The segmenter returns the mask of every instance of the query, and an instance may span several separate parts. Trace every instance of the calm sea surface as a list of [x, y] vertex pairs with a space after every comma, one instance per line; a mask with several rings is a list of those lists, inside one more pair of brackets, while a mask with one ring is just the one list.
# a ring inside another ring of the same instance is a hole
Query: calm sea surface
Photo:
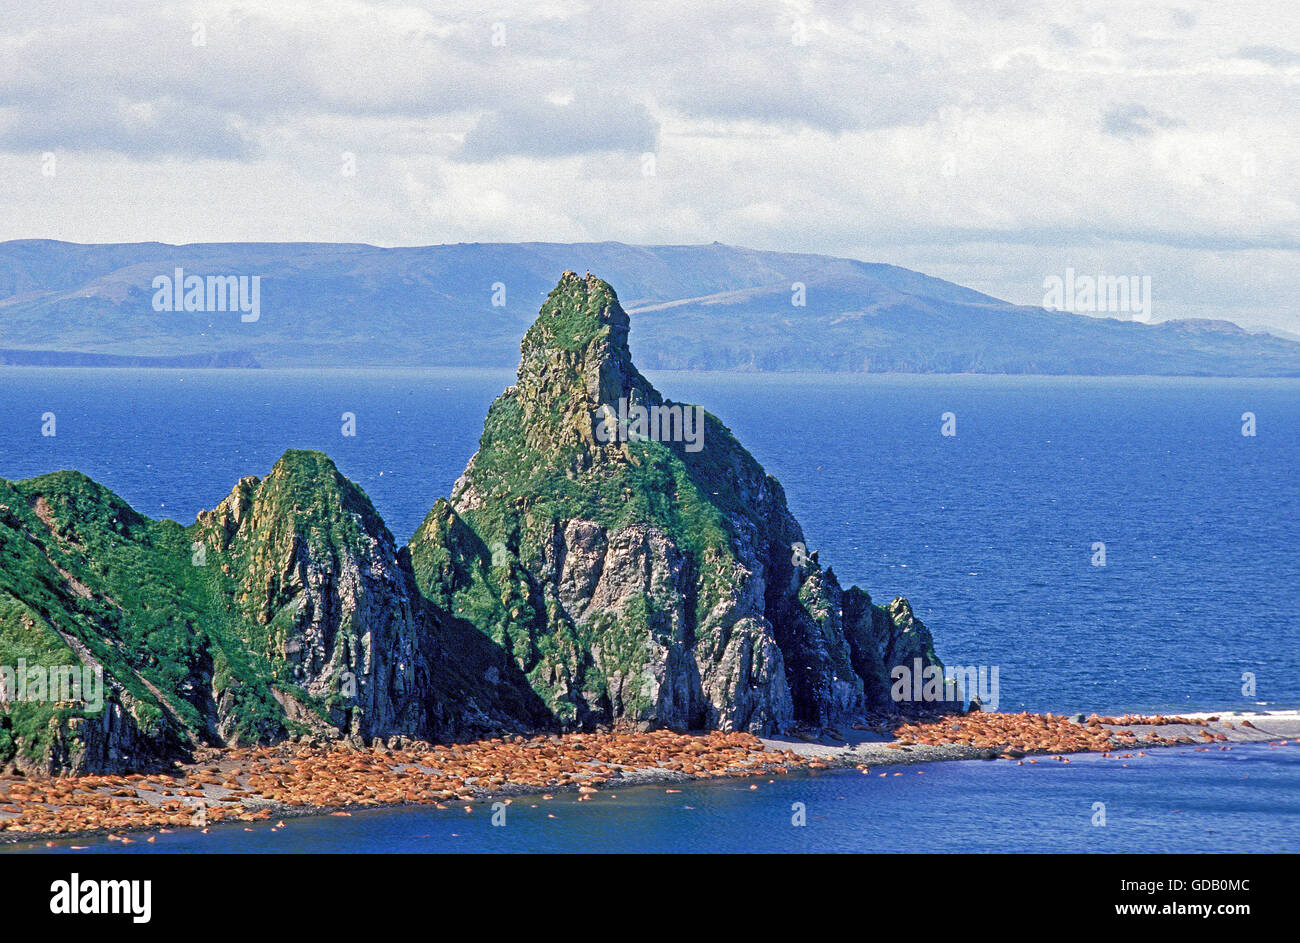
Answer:
[[[705, 405], [782, 483], [809, 542], [845, 585], [858, 582], [880, 602], [905, 594], [935, 635], [939, 654], [948, 664], [998, 666], [1000, 710], [1105, 711], [1300, 707], [1300, 380], [751, 376], [658, 373], [650, 377], [667, 397]], [[1300, 755], [1262, 746], [1211, 754], [1167, 750], [1122, 770], [1090, 757], [1063, 767], [980, 763], [940, 764], [886, 779], [839, 773], [785, 780], [754, 792], [731, 784], [701, 783], [674, 795], [648, 787], [582, 805], [557, 797], [544, 811], [516, 799], [507, 829], [490, 828], [486, 814], [401, 810], [290, 822], [280, 833], [215, 830], [208, 836], [171, 835], [132, 850], [189, 850], [205, 838], [212, 850], [712, 850], [1142, 850], [1300, 850]], [[488, 404], [513, 378], [509, 371], [354, 372], [21, 370], [0, 368], [0, 477], [16, 479], [76, 467], [121, 495], [144, 514], [187, 522], [222, 499], [241, 475], [264, 474], [286, 448], [320, 448], [366, 490], [400, 542], [407, 539], [437, 497], [446, 495], [474, 450]], [[1091, 828], [1089, 807], [1107, 800], [1109, 825]], [[790, 827], [790, 805], [806, 802], [809, 827]], [[955, 414], [956, 436], [941, 436], [942, 414]], [[55, 413], [56, 436], [40, 435], [44, 413]], [[340, 434], [348, 411], [356, 416], [356, 437]], [[1256, 436], [1241, 435], [1246, 412], [1255, 416]], [[1243, 694], [1243, 674], [1255, 676], [1255, 694]], [[1098, 542], [1105, 544], [1105, 566], [1093, 566]]]

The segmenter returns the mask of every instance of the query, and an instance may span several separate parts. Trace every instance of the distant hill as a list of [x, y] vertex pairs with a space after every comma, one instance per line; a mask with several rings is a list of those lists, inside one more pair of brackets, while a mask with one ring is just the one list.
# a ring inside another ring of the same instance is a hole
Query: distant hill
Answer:
[[[632, 317], [631, 346], [641, 367], [762, 371], [1300, 376], [1300, 343], [1215, 320], [1176, 321], [1153, 325], [1018, 306], [905, 268], [817, 255], [757, 251], [721, 245], [643, 247], [620, 244], [468, 244], [388, 249], [356, 244], [77, 244], [25, 239], [0, 245], [0, 363], [210, 366], [512, 366], [518, 359], [518, 339], [562, 271], [597, 271], [614, 285]], [[173, 278], [178, 267], [185, 276], [258, 276], [257, 319], [237, 311], [155, 311], [155, 277]], [[795, 282], [803, 286], [803, 306], [792, 304]]]
[[12, 350], [0, 349], [0, 366], [108, 367], [195, 368], [232, 367], [255, 368], [261, 365], [250, 355], [239, 351], [204, 353], [151, 357], [50, 350]]

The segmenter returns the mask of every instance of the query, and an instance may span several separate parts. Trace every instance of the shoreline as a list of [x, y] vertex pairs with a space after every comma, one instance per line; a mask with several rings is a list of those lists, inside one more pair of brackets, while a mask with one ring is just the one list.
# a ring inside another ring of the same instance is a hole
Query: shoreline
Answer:
[[467, 744], [438, 745], [410, 742], [398, 749], [285, 743], [270, 747], [202, 750], [172, 773], [66, 777], [0, 776], [0, 846], [106, 836], [129, 843], [143, 834], [292, 817], [342, 815], [364, 809], [432, 806], [439, 809], [563, 792], [580, 792], [580, 801], [623, 787], [690, 782], [699, 779], [772, 777], [798, 771], [877, 767], [975, 759], [1037, 763], [1087, 751], [1122, 760], [1147, 750], [1176, 745], [1225, 750], [1238, 743], [1290, 742], [1300, 746], [1300, 709], [1085, 718], [1046, 714], [983, 714], [949, 715], [918, 721], [824, 731], [821, 736], [762, 738], [743, 733], [579, 733], [485, 740]]
[[[1300, 709], [1279, 710], [1200, 712], [1171, 715], [1150, 714], [1098, 719], [1129, 721], [1125, 723], [1099, 725], [1117, 736], [1126, 731], [1133, 733], [1133, 743], [1115, 743], [1116, 750], [1146, 749], [1193, 745], [1201, 747], [1300, 739]], [[892, 765], [967, 759], [1023, 759], [1005, 754], [1002, 743], [972, 744], [932, 744], [885, 737], [872, 731], [847, 731], [839, 744], [828, 738], [815, 741], [794, 741], [783, 738], [766, 738], [762, 741], [774, 748], [789, 749], [803, 756], [820, 758], [841, 767], [870, 762], [876, 765]], [[945, 717], [937, 725], [961, 724], [981, 717], [1020, 718], [1052, 717], [1060, 722], [1087, 727], [1068, 718], [1082, 715], [999, 714], [976, 714]], [[1085, 749], [1060, 749], [1018, 750], [1012, 750], [1026, 757], [1087, 752], [1105, 752]], [[1204, 723], [1139, 723], [1130, 718], [1184, 720]], [[1208, 734], [1213, 740], [1204, 740], [1202, 733]], [[1011, 720], [1011, 729], [1021, 724]]]

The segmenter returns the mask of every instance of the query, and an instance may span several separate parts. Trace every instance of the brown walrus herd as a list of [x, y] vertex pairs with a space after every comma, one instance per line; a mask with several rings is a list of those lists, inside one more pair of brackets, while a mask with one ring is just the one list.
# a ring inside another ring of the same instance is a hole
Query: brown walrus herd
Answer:
[[[414, 740], [362, 749], [343, 742], [201, 750], [192, 764], [179, 764], [169, 773], [59, 777], [0, 775], [0, 830], [12, 838], [91, 832], [207, 826], [211, 823], [265, 820], [278, 813], [414, 804], [469, 803], [493, 796], [575, 789], [585, 802], [600, 794], [601, 787], [656, 777], [678, 779], [774, 775], [798, 769], [821, 770], [836, 764], [835, 760], [766, 747], [757, 737], [744, 733], [685, 734], [662, 730], [641, 733], [619, 730], [599, 733], [500, 738], [459, 745], [434, 745]], [[1203, 729], [1218, 718], [1092, 716], [1081, 723], [1052, 714], [973, 713], [891, 725], [894, 738], [889, 747], [960, 745], [997, 750], [1003, 758], [1035, 763], [1030, 754], [1055, 754], [1054, 759], [1069, 763], [1061, 754], [1091, 752], [1126, 760], [1135, 754], [1117, 751], [1148, 745], [1213, 744], [1226, 736]], [[1201, 728], [1199, 740], [1186, 736], [1165, 737], [1146, 729], [1141, 738], [1126, 726], [1150, 728], [1177, 724]], [[111, 840], [132, 841], [129, 837], [110, 834]]]
[[276, 807], [320, 809], [471, 801], [502, 793], [585, 787], [588, 791], [637, 771], [652, 770], [686, 778], [775, 774], [796, 767], [825, 768], [827, 764], [785, 751], [765, 750], [759, 738], [743, 733], [681, 734], [663, 730], [644, 733], [620, 732], [492, 739], [463, 745], [435, 745], [409, 741], [396, 750], [379, 743], [367, 750], [340, 743], [311, 746], [290, 744], [252, 749], [204, 750], [191, 765], [179, 765], [171, 775], [94, 775], [60, 778], [0, 777], [0, 831], [46, 836], [87, 831], [198, 826], [225, 821], [254, 821], [269, 818]]
[[[1137, 745], [1140, 739], [1133, 731], [1121, 728], [1135, 725], [1152, 726], [1184, 725], [1204, 727], [1217, 718], [1202, 719], [1181, 717], [1125, 715], [1121, 717], [1100, 717], [1094, 714], [1081, 724], [1059, 715], [1022, 713], [973, 713], [924, 723], [905, 724], [894, 729], [897, 746], [956, 744], [1004, 750], [1003, 757], [1013, 758], [1032, 753], [1050, 753], [1057, 754], [1087, 752], [1107, 753]], [[1191, 736], [1165, 737], [1151, 732], [1142, 738], [1141, 743], [1155, 745], [1189, 744], [1196, 742]], [[1202, 740], [1225, 740], [1224, 734], [1212, 734], [1202, 730]]]

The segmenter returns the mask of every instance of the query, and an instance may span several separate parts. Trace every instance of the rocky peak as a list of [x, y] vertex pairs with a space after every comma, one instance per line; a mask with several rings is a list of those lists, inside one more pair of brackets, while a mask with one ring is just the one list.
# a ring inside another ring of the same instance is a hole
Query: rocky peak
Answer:
[[621, 448], [601, 448], [594, 431], [603, 418], [617, 414], [621, 403], [651, 406], [663, 401], [633, 364], [628, 344], [629, 319], [611, 286], [591, 274], [582, 277], [567, 271], [543, 305], [537, 319], [523, 339], [516, 385], [504, 394], [502, 407], [525, 438], [528, 450], [546, 455], [549, 462], [580, 471], [604, 460], [619, 460], [625, 452]]
[[598, 402], [608, 402], [632, 391], [628, 388], [648, 385], [633, 365], [628, 344], [630, 319], [622, 308], [612, 287], [589, 272], [584, 278], [571, 271], [566, 271], [543, 305], [538, 317], [522, 340], [518, 384], [524, 390], [542, 382], [550, 392], [556, 392], [556, 366], [569, 365], [585, 369], [602, 381], [595, 389], [585, 386], [567, 391], [586, 395]]
[[[718, 420], [696, 407], [666, 404], [696, 411], [699, 441], [601, 436], [601, 418], [666, 402], [632, 364], [627, 342], [629, 320], [611, 287], [596, 277], [565, 273], [524, 338], [517, 382], [492, 404], [478, 450], [444, 506], [435, 509], [411, 540], [411, 554], [421, 591], [457, 613], [473, 613], [476, 625], [511, 654], [561, 724], [581, 726], [605, 722], [776, 731], [800, 721], [814, 726], [841, 723], [880, 706], [881, 687], [902, 628], [867, 599], [846, 623], [844, 594], [830, 571], [794, 554], [805, 540], [780, 487]], [[927, 648], [919, 621], [914, 648]]]

